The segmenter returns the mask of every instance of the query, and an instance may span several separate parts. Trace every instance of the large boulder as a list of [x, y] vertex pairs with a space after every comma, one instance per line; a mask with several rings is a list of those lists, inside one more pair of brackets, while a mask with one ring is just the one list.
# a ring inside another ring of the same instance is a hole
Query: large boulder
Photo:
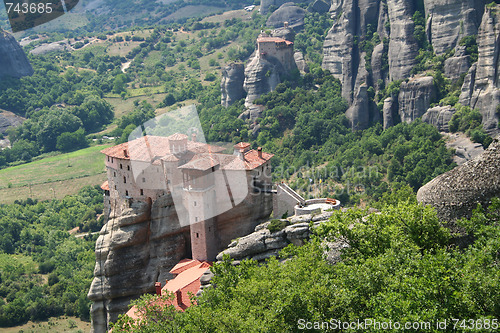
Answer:
[[245, 91], [243, 87], [245, 77], [244, 72], [244, 65], [242, 64], [232, 63], [224, 68], [222, 73], [221, 88], [222, 97], [221, 98], [221, 104], [226, 107], [230, 106], [232, 104], [236, 101], [245, 97]]
[[0, 78], [3, 76], [20, 77], [32, 75], [34, 71], [26, 55], [21, 47], [12, 35], [0, 29]]
[[306, 11], [300, 7], [296, 6], [291, 2], [289, 2], [284, 4], [272, 14], [268, 19], [266, 25], [271, 27], [278, 28], [283, 27], [285, 22], [288, 22], [288, 26], [293, 28], [297, 28], [303, 26]]
[[475, 159], [467, 162], [435, 178], [418, 190], [417, 196], [417, 200], [421, 203], [435, 207], [439, 217], [445, 221], [453, 221], [462, 217], [470, 217], [473, 209], [479, 204], [488, 205], [492, 197], [500, 196], [500, 142], [497, 137], [486, 151]]
[[422, 121], [426, 123], [430, 124], [436, 127], [439, 131], [448, 132], [449, 130], [449, 122], [453, 116], [456, 111], [456, 109], [450, 106], [439, 106], [432, 108], [428, 109], [426, 113], [422, 117]]
[[317, 0], [313, 2], [308, 8], [311, 12], [325, 13], [329, 11], [331, 6], [331, 4], [321, 0]]
[[309, 3], [313, 1], [314, 0], [292, 0], [294, 1], [286, 0], [261, 0], [261, 5], [260, 10], [261, 14], [265, 15], [265, 14], [269, 13], [271, 9], [275, 10], [277, 9], [284, 4], [288, 2], [299, 3]]
[[17, 127], [21, 125], [24, 122], [25, 118], [18, 116], [13, 113], [8, 111], [4, 111], [0, 110], [0, 134], [6, 134], [7, 130], [12, 127]]

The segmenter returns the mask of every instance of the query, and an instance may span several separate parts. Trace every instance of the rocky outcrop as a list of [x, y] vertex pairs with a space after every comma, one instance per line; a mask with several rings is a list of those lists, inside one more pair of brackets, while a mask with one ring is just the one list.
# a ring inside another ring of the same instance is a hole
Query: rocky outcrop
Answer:
[[313, 2], [308, 8], [311, 12], [324, 13], [328, 12], [330, 10], [331, 4], [321, 0], [317, 0]]
[[497, 137], [486, 151], [475, 159], [467, 162], [437, 177], [418, 190], [417, 196], [417, 200], [421, 203], [435, 207], [439, 217], [445, 221], [452, 221], [462, 217], [470, 217], [473, 209], [477, 208], [477, 204], [487, 205], [490, 201], [492, 197], [500, 196], [500, 152], [500, 143]]
[[[380, 4], [380, 0], [368, 0], [356, 1], [348, 0], [343, 3], [341, 16], [336, 20], [326, 36], [323, 49], [323, 60], [322, 67], [327, 70], [342, 82], [342, 95], [352, 106], [354, 98], [353, 94], [357, 94], [361, 84], [371, 84], [371, 78], [366, 70], [366, 66], [362, 61], [365, 56], [358, 46], [358, 35], [365, 32], [368, 24], [376, 27], [380, 11], [384, 10]], [[361, 75], [361, 81], [357, 78]]]
[[271, 36], [276, 37], [282, 38], [286, 40], [291, 41], [293, 42], [295, 38], [295, 33], [293, 29], [288, 27], [280, 27], [282, 28], [273, 29], [271, 32]]
[[479, 143], [475, 143], [463, 133], [458, 133], [450, 134], [446, 133], [445, 136], [447, 139], [446, 144], [447, 148], [454, 149], [455, 153], [453, 160], [457, 165], [461, 165], [470, 160], [473, 160], [484, 152], [483, 146]]
[[450, 106], [439, 106], [432, 108], [428, 109], [426, 113], [422, 117], [422, 121], [426, 123], [430, 124], [436, 127], [440, 131], [449, 132], [449, 122], [456, 111], [456, 109]]
[[160, 198], [151, 206], [143, 202], [113, 202], [109, 220], [103, 227], [96, 243], [96, 264], [94, 272], [94, 278], [87, 296], [94, 302], [91, 309], [92, 321], [92, 332], [99, 333], [108, 331], [109, 323], [116, 320], [118, 315], [126, 312], [130, 301], [145, 293], [154, 291], [154, 284], [158, 281], [164, 281], [170, 277], [168, 271], [180, 260], [187, 257], [189, 245], [189, 227], [181, 228], [173, 204], [173, 198], [169, 195]]
[[398, 115], [397, 100], [391, 97], [389, 97], [384, 100], [383, 109], [383, 129], [387, 129], [393, 126], [397, 123], [399, 119], [394, 119], [399, 117]]
[[294, 1], [286, 0], [262, 0], [260, 10], [261, 14], [265, 15], [266, 14], [273, 8], [274, 8], [274, 10], [278, 9], [279, 7], [288, 2], [297, 3], [308, 3], [313, 1], [311, 0], [292, 0]]
[[414, 24], [412, 18], [414, 8], [413, 7], [413, 1], [387, 0], [388, 14], [390, 22], [390, 37], [388, 54], [389, 70], [389, 80], [394, 81], [408, 78], [412, 69], [416, 63], [416, 57], [418, 54], [418, 46], [414, 36]]
[[477, 37], [478, 49], [478, 60], [476, 66], [472, 66], [465, 79], [459, 101], [463, 104], [479, 110], [483, 117], [483, 128], [491, 135], [499, 134], [498, 123], [498, 106], [500, 103], [500, 65], [499, 61], [500, 57], [500, 5], [494, 6], [487, 6], [484, 13]]
[[398, 99], [399, 107], [399, 114], [401, 121], [409, 123], [422, 116], [428, 109], [431, 103], [436, 97], [436, 93], [432, 75], [421, 77], [412, 78], [407, 82], [401, 82], [400, 91]]
[[245, 90], [243, 89], [243, 85], [245, 78], [244, 69], [244, 65], [240, 64], [232, 63], [224, 68], [222, 73], [221, 88], [222, 95], [221, 98], [221, 104], [225, 107], [232, 105], [235, 101], [239, 100], [245, 97]]
[[[279, 251], [291, 243], [297, 246], [303, 245], [310, 237], [313, 229], [329, 219], [333, 212], [326, 212], [313, 216], [309, 214], [298, 216], [293, 216], [287, 219], [279, 220], [288, 225], [281, 230], [272, 232], [267, 228], [271, 222], [266, 222], [261, 224], [256, 227], [254, 232], [246, 236], [233, 241], [228, 248], [217, 255], [217, 260], [222, 260], [224, 255], [228, 255], [232, 259], [237, 260], [252, 259], [258, 261], [263, 261], [272, 256], [276, 256]], [[312, 221], [312, 227], [309, 225]]]
[[470, 67], [470, 56], [465, 54], [465, 46], [457, 46], [454, 56], [449, 58], [445, 60], [444, 65], [444, 75], [452, 81], [456, 81], [460, 79], [460, 77], [468, 71]]
[[483, 10], [485, 1], [465, 0], [424, 0], [425, 16], [427, 19], [427, 32], [428, 38], [431, 43], [436, 54], [441, 55], [457, 46], [462, 37], [476, 35]]
[[306, 62], [302, 53], [303, 52], [295, 52], [294, 55], [294, 59], [297, 67], [302, 74], [308, 73], [309, 72], [309, 68]]
[[33, 69], [30, 64], [25, 53], [24, 52], [13, 36], [0, 29], [0, 78], [3, 76], [20, 77], [25, 76], [29, 76], [33, 74]]
[[254, 100], [260, 97], [261, 95], [266, 94], [274, 90], [276, 86], [280, 83], [279, 73], [283, 71], [280, 68], [280, 64], [274, 61], [272, 62], [258, 55], [257, 54], [246, 67], [245, 72], [244, 88], [247, 94], [245, 101], [245, 106], [250, 106]]
[[25, 118], [18, 116], [11, 112], [7, 111], [1, 111], [0, 109], [0, 134], [4, 135], [5, 133], [6, 135], [7, 130], [12, 127], [17, 127], [21, 125], [24, 122]]
[[298, 28], [304, 25], [304, 19], [306, 11], [298, 6], [295, 6], [293, 2], [287, 2], [279, 7], [276, 11], [271, 14], [265, 25], [276, 28], [284, 27], [284, 22], [288, 22], [288, 26], [292, 28]]

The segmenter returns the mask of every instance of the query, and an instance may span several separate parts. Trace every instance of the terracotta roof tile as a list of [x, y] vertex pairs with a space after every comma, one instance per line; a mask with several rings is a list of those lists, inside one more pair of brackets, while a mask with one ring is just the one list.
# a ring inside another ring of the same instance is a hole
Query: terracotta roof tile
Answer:
[[110, 190], [109, 186], [109, 182], [107, 181], [106, 181], [101, 185], [101, 189], [106, 190], [104, 191], [108, 191]]
[[176, 133], [167, 137], [168, 140], [177, 141], [183, 140], [187, 140], [188, 136], [184, 134]]
[[[167, 155], [172, 154], [170, 150], [169, 137], [151, 136], [148, 135], [129, 142], [123, 143], [119, 145], [102, 150], [101, 152], [106, 155], [115, 158], [129, 160], [131, 159], [141, 161], [150, 161], [157, 157], [163, 157]], [[213, 152], [220, 152], [226, 149], [219, 147], [199, 142], [187, 141], [187, 150], [194, 153]], [[175, 136], [175, 134], [171, 136], [170, 137]]]

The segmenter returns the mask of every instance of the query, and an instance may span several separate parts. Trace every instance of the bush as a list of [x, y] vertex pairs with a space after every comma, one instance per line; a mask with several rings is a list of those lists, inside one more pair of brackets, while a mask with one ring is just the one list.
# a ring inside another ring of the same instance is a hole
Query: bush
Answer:
[[272, 219], [267, 227], [268, 230], [272, 233], [282, 230], [288, 225], [287, 221], [277, 219]]

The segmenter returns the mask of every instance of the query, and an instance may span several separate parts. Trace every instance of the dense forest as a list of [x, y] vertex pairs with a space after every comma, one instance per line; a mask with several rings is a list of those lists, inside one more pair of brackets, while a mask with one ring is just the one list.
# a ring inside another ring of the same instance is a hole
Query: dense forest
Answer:
[[90, 302], [87, 298], [87, 292], [93, 277], [94, 255], [94, 246], [97, 236], [84, 235], [78, 238], [68, 232], [72, 229], [79, 226], [81, 231], [98, 231], [103, 224], [102, 209], [103, 211], [102, 192], [99, 188], [86, 187], [81, 189], [77, 195], [69, 196], [62, 200], [39, 202], [29, 199], [6, 205], [0, 205], [0, 323], [0, 327], [16, 326], [29, 320], [36, 321], [45, 320], [51, 317], [63, 315], [77, 316], [84, 320], [90, 320]]
[[[432, 208], [418, 205], [410, 188], [404, 187], [397, 192], [385, 194], [379, 205], [381, 212], [364, 218], [368, 213], [361, 210], [335, 213], [330, 220], [316, 230], [316, 236], [303, 247], [289, 246], [282, 251], [279, 258], [268, 259], [265, 266], [246, 260], [235, 266], [228, 259], [213, 266], [215, 288], [207, 289], [198, 300], [198, 305], [188, 308], [184, 313], [176, 311], [173, 306], [159, 307], [150, 305], [159, 297], [167, 299], [171, 296], [145, 296], [133, 303], [146, 315], [144, 321], [134, 322], [125, 315], [114, 325], [113, 332], [197, 332], [204, 331], [245, 332], [289, 332], [304, 329], [306, 324], [314, 332], [344, 330], [348, 331], [379, 332], [376, 326], [352, 327], [333, 326], [368, 319], [372, 322], [413, 323], [421, 325], [413, 331], [440, 332], [435, 323], [447, 319], [447, 331], [467, 332], [472, 330], [487, 331], [498, 329], [500, 310], [500, 274], [498, 269], [500, 244], [500, 199], [495, 199], [489, 208], [479, 207], [470, 220], [461, 220], [460, 224], [476, 241], [463, 249], [454, 245], [453, 236], [440, 222]], [[332, 264], [325, 260], [325, 250], [330, 242], [338, 241], [339, 237], [350, 246], [342, 251], [342, 261]]]

